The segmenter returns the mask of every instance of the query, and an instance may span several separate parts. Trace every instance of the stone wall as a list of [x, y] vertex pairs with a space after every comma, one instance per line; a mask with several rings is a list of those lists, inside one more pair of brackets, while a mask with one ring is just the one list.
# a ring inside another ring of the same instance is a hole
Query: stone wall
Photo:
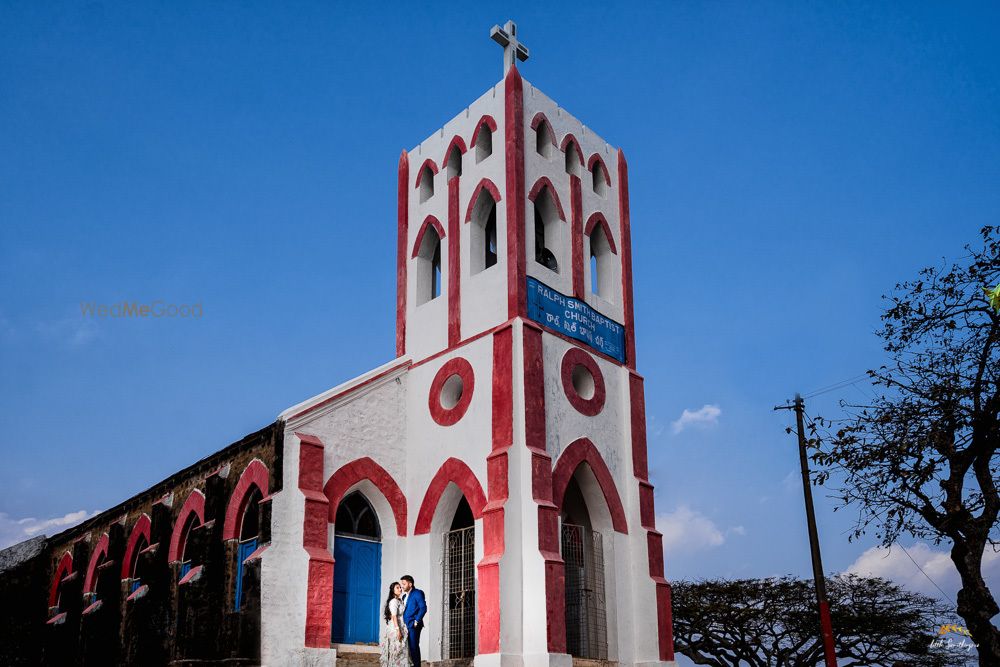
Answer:
[[[105, 665], [260, 664], [260, 557], [251, 557], [244, 565], [242, 608], [234, 609], [239, 539], [223, 539], [227, 510], [254, 489], [239, 481], [249, 465], [266, 468], [266, 486], [259, 507], [259, 544], [270, 542], [270, 496], [281, 489], [283, 424], [276, 422], [181, 471], [149, 489], [71, 529], [49, 538], [37, 538], [0, 552], [0, 665]], [[192, 492], [204, 495], [204, 519], [185, 533], [181, 511]], [[176, 529], [184, 535], [192, 571], [182, 579], [180, 560], [167, 555]], [[137, 589], [131, 574], [140, 574]]]

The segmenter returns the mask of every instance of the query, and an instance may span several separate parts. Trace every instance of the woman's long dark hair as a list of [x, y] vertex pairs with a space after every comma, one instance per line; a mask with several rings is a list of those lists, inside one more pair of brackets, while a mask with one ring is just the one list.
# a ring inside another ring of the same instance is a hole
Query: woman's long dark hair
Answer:
[[391, 615], [390, 611], [389, 606], [392, 600], [395, 599], [394, 588], [400, 584], [394, 581], [395, 582], [390, 583], [387, 596], [384, 607], [384, 619], [387, 623], [391, 619]]

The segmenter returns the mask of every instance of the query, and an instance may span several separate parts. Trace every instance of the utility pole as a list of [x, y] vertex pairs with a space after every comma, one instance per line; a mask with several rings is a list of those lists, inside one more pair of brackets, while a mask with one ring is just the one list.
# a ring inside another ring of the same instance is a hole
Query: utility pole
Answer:
[[773, 410], [784, 410], [791, 409], [795, 410], [800, 463], [813, 572], [820, 622], [821, 635], [823, 643], [826, 667], [837, 667], [832, 626], [827, 597], [812, 496], [804, 427], [804, 399], [797, 393], [792, 406], [777, 406]]

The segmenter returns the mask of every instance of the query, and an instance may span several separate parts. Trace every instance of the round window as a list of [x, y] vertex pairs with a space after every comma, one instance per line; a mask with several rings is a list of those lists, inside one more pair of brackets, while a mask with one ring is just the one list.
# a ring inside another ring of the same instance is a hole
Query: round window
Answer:
[[456, 357], [443, 364], [436, 374], [431, 384], [428, 400], [429, 413], [435, 422], [443, 426], [449, 426], [459, 421], [464, 415], [470, 405], [474, 390], [474, 376], [471, 364], [464, 358]]
[[599, 366], [592, 356], [581, 349], [576, 347], [571, 347], [563, 357], [561, 367], [561, 376], [564, 392], [569, 402], [580, 413], [589, 416], [594, 416], [600, 413], [603, 408], [606, 396], [605, 382]]

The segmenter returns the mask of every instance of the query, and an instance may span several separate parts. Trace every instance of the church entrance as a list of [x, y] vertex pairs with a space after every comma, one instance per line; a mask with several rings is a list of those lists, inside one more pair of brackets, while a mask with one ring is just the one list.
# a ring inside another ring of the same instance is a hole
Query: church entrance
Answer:
[[603, 544], [601, 534], [592, 529], [590, 517], [582, 492], [574, 476], [567, 487], [563, 504], [561, 538], [562, 556], [565, 563], [565, 609], [567, 652], [576, 657], [591, 659], [606, 660], [608, 653]]
[[475, 544], [475, 530], [473, 513], [464, 495], [458, 506], [449, 531], [444, 534], [443, 555], [443, 569], [444, 608], [442, 642], [442, 659], [466, 658], [475, 656], [476, 608], [475, 568], [474, 564]]
[[377, 643], [379, 639], [379, 610], [382, 544], [380, 526], [374, 510], [361, 492], [352, 492], [341, 501], [335, 517], [332, 642], [347, 644], [364, 644]]

